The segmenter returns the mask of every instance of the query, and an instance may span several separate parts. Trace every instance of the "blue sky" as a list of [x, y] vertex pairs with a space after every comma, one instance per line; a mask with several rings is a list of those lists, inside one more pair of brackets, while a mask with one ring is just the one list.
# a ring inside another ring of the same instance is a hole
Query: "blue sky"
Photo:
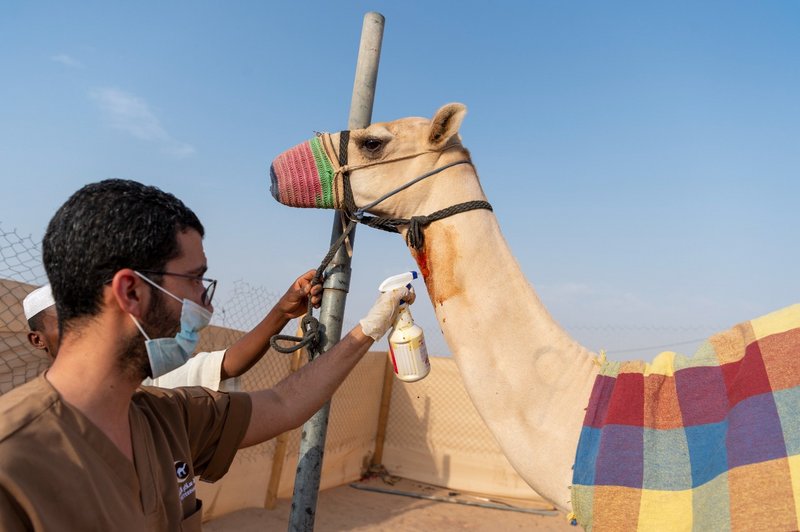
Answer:
[[[608, 349], [612, 358], [651, 358], [663, 347], [691, 353], [700, 337], [798, 301], [800, 158], [800, 5], [796, 2], [320, 2], [9, 2], [0, 7], [0, 224], [40, 239], [54, 210], [82, 184], [110, 177], [132, 178], [175, 193], [197, 212], [206, 226], [210, 276], [219, 278], [223, 301], [237, 279], [281, 293], [299, 272], [316, 266], [328, 247], [333, 212], [289, 209], [269, 197], [267, 167], [276, 154], [322, 130], [337, 131], [346, 127], [362, 19], [368, 10], [383, 13], [386, 22], [373, 121], [433, 114], [444, 102], [461, 101], [470, 109], [461, 131], [505, 234], [524, 272], [558, 321], [591, 349]], [[361, 227], [358, 231], [346, 320], [354, 324], [371, 305], [381, 279], [415, 266], [399, 237]], [[413, 306], [433, 354], [448, 353], [426, 297]]]

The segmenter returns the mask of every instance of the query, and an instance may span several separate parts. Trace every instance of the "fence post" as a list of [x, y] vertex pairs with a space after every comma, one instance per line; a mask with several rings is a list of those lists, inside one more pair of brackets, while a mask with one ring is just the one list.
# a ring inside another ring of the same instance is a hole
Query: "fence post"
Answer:
[[[289, 532], [313, 531], [330, 404], [330, 400], [304, 424], [302, 434], [289, 523]], [[349, 130], [367, 127], [371, 120], [385, 17], [375, 12], [369, 12], [364, 17], [348, 125]], [[347, 291], [349, 291], [351, 254], [355, 233], [355, 227], [349, 235], [349, 242], [345, 241], [334, 256], [326, 272], [325, 288], [320, 313], [320, 327], [323, 332], [322, 352], [327, 351], [340, 340]], [[331, 245], [341, 236], [346, 221], [342, 213], [337, 212], [334, 217], [331, 239]]]

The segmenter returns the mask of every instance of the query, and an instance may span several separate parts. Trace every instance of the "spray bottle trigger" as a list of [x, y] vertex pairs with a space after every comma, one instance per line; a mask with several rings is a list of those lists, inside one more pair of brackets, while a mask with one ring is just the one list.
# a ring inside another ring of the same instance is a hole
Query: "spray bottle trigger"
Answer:
[[418, 277], [417, 271], [410, 271], [398, 275], [392, 276], [386, 279], [380, 284], [379, 289], [380, 292], [385, 292], [404, 286], [410, 286], [412, 281]]

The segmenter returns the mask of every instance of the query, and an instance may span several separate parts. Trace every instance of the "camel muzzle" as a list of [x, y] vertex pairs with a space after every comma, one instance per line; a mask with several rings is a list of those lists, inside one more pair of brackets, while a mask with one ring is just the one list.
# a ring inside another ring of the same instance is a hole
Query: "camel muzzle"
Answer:
[[270, 167], [271, 191], [273, 197], [279, 202], [292, 207], [311, 208], [328, 208], [339, 209], [343, 208], [343, 187], [341, 177], [337, 178], [336, 167], [326, 151], [326, 135], [329, 144], [329, 135], [323, 134], [287, 150], [276, 157]]
[[280, 154], [273, 162], [270, 169], [272, 195], [279, 202], [292, 207], [334, 208], [344, 211], [350, 220], [349, 228], [357, 222], [389, 232], [399, 232], [398, 227], [406, 224], [409, 229], [406, 236], [408, 245], [420, 250], [424, 242], [423, 228], [433, 222], [459, 213], [477, 209], [492, 210], [491, 204], [483, 200], [470, 201], [457, 204], [424, 216], [413, 216], [409, 218], [388, 218], [366, 215], [369, 210], [390, 197], [421, 181], [457, 165], [473, 163], [467, 158], [455, 161], [433, 169], [388, 192], [364, 207], [356, 207], [349, 179], [350, 171], [416, 157], [432, 151], [442, 151], [450, 148], [423, 151], [390, 159], [348, 166], [347, 155], [350, 132], [344, 129], [340, 132], [338, 157], [329, 134], [323, 133]]

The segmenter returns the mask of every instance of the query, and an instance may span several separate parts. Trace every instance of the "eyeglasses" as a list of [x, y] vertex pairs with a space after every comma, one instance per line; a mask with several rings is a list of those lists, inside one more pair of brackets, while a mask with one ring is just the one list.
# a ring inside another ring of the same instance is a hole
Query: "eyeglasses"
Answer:
[[217, 280], [198, 276], [170, 272], [158, 271], [139, 270], [140, 273], [143, 273], [155, 275], [166, 275], [185, 278], [204, 283], [204, 290], [201, 296], [201, 301], [203, 305], [210, 305], [212, 299], [214, 295], [217, 283]]

